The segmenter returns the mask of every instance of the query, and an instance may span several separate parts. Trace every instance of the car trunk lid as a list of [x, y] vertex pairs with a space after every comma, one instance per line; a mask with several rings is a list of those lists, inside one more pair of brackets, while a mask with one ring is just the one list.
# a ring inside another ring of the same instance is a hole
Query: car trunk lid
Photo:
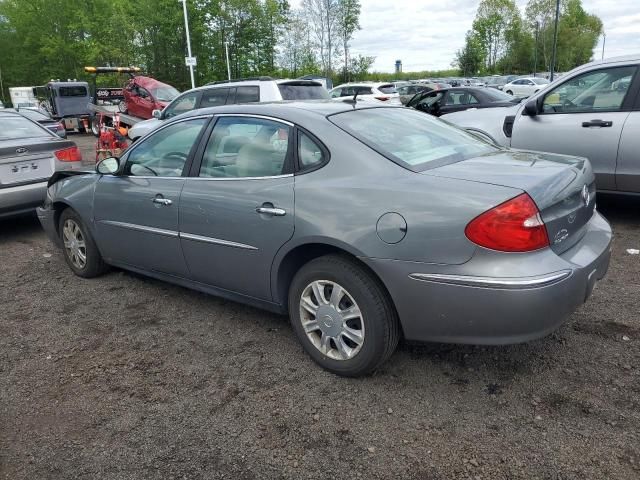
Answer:
[[32, 138], [7, 140], [0, 143], [0, 188], [35, 182], [48, 179], [54, 173], [56, 160], [53, 152], [73, 145], [73, 142], [67, 142], [51, 137], [44, 137], [40, 138]]
[[557, 253], [562, 253], [577, 243], [585, 233], [587, 224], [595, 209], [595, 177], [588, 159], [546, 153], [505, 150], [421, 172], [427, 175], [447, 177], [515, 188], [525, 192], [535, 201], [547, 229], [551, 248]]

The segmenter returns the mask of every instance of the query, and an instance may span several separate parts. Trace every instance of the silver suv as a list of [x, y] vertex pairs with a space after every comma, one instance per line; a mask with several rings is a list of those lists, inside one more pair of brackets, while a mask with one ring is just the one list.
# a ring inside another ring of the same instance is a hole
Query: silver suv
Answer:
[[131, 140], [135, 141], [157, 127], [165, 120], [186, 112], [197, 109], [224, 105], [292, 100], [311, 100], [330, 99], [329, 94], [325, 87], [318, 81], [297, 79], [293, 80], [274, 79], [270, 77], [263, 76], [252, 78], [214, 82], [185, 92], [176, 98], [161, 111], [154, 110], [154, 118], [137, 123], [130, 129], [128, 134]]

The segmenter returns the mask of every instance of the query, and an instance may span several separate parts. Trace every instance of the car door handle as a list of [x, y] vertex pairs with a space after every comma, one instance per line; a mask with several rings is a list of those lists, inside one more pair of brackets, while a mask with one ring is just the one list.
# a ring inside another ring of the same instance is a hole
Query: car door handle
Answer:
[[286, 215], [286, 210], [272, 206], [262, 205], [264, 206], [257, 207], [256, 210], [257, 213], [269, 215], [274, 216], [282, 216]]
[[158, 197], [152, 199], [152, 202], [158, 204], [167, 206], [172, 205], [172, 200]]
[[582, 125], [583, 128], [596, 127], [612, 127], [613, 123], [612, 121], [605, 121], [597, 119], [596, 120], [592, 120], [587, 122], [583, 122]]

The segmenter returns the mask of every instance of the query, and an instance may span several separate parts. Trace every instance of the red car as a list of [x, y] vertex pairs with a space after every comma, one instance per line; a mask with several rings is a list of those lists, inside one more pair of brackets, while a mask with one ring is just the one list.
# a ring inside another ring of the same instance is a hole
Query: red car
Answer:
[[154, 109], [162, 110], [169, 103], [181, 93], [173, 87], [150, 77], [142, 76], [134, 76], [129, 81], [123, 90], [124, 99], [119, 105], [120, 111], [140, 118], [147, 119], [152, 118], [152, 113]]

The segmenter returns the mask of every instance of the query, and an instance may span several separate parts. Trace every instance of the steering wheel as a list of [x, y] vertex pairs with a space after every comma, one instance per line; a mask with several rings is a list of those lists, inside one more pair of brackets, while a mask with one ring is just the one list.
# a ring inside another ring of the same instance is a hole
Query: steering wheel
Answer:
[[186, 161], [188, 157], [188, 155], [183, 152], [179, 152], [175, 151], [177, 152], [170, 152], [163, 156], [168, 159], [171, 158], [178, 158], [178, 159]]

